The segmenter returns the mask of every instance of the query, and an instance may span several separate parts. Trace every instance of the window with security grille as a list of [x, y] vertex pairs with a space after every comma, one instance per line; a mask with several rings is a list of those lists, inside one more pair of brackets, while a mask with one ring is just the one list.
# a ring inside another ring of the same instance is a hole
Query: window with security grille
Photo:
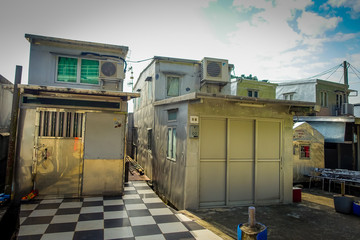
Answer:
[[64, 137], [69, 138], [82, 137], [83, 123], [83, 119], [84, 115], [83, 113], [69, 112], [64, 112], [44, 111], [40, 111], [39, 122], [39, 137]]
[[57, 81], [60, 82], [76, 83], [87, 84], [99, 84], [99, 61], [97, 60], [78, 58], [59, 56], [57, 64]]

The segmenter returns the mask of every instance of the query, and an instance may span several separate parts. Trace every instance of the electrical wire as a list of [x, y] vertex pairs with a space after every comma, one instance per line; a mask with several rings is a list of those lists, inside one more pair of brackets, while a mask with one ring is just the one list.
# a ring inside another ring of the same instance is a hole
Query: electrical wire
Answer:
[[312, 79], [317, 78], [321, 76], [325, 75], [335, 70], [336, 71], [340, 66], [341, 68], [342, 64], [338, 64], [340, 65], [337, 65], [323, 72], [318, 74], [304, 79], [304, 80], [308, 79]]
[[[359, 72], [360, 75], [360, 71], [359, 71], [354, 67], [350, 64], [349, 63], [349, 67], [358, 78], [360, 79], [360, 77], [356, 72], [356, 71]], [[358, 83], [353, 83], [356, 84], [360, 83], [360, 82], [356, 82]]]
[[136, 61], [126, 60], [130, 63], [138, 63], [148, 61], [153, 59], [155, 58], [147, 58], [149, 59], [145, 59]]
[[343, 65], [339, 65], [328, 77], [328, 78], [325, 79], [328, 80], [339, 68]]

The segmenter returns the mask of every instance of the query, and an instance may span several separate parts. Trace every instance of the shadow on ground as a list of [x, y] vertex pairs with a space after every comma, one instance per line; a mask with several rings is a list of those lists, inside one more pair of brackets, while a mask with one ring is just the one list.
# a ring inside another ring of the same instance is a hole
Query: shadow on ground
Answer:
[[[303, 202], [283, 205], [261, 206], [256, 206], [256, 220], [261, 223], [267, 226], [268, 230], [268, 240], [295, 239], [319, 240], [322, 239], [339, 239], [356, 240], [360, 239], [360, 217], [353, 215], [349, 215], [336, 212], [333, 207], [333, 201], [332, 196], [324, 192], [315, 191], [309, 192], [306, 189], [303, 195]], [[220, 208], [202, 209], [190, 212], [199, 218], [213, 225], [235, 239], [237, 239], [237, 225], [248, 221], [248, 207], [232, 207], [230, 208]]]

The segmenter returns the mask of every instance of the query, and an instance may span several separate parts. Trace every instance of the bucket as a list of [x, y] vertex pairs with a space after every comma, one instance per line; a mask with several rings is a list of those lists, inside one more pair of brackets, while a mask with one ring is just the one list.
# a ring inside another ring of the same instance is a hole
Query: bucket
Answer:
[[247, 239], [266, 240], [267, 240], [267, 228], [266, 226], [262, 224], [257, 222], [256, 224], [256, 228], [254, 228], [258, 231], [248, 231], [247, 223], [243, 224], [239, 224], [237, 230], [238, 240], [241, 240], [243, 235], [249, 237], [251, 236], [253, 238], [245, 238]]
[[354, 198], [353, 196], [349, 196], [335, 195], [334, 198], [334, 203], [335, 209], [337, 212], [349, 214], [352, 212]]

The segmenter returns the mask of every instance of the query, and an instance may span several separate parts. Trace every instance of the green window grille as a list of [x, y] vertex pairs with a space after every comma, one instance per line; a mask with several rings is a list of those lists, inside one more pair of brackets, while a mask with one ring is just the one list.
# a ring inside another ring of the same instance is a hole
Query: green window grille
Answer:
[[93, 84], [98, 84], [99, 82], [99, 61], [95, 60], [81, 59], [81, 72], [80, 83]]
[[77, 64], [78, 60], [76, 58], [60, 57], [59, 56], [58, 63], [58, 68], [57, 77], [57, 81], [68, 82], [76, 82], [77, 80]]

